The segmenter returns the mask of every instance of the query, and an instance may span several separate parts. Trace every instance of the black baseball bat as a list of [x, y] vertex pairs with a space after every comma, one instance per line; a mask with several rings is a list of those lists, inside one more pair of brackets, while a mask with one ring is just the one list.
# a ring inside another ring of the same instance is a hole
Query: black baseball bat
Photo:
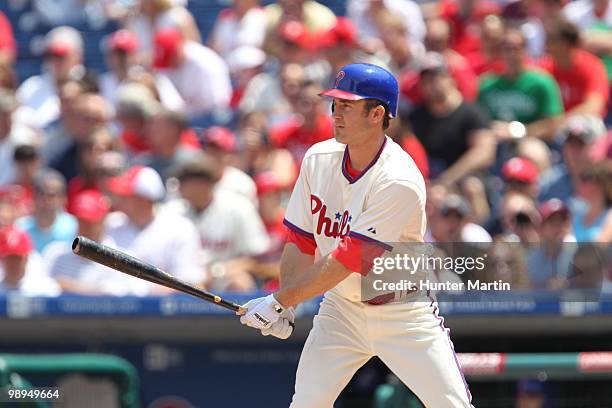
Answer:
[[104, 265], [123, 273], [185, 293], [215, 304], [240, 314], [246, 313], [246, 309], [232, 302], [222, 299], [220, 296], [210, 293], [174, 277], [162, 270], [141, 260], [116, 249], [107, 246], [82, 236], [77, 236], [72, 243], [72, 249], [73, 253], [97, 263]]

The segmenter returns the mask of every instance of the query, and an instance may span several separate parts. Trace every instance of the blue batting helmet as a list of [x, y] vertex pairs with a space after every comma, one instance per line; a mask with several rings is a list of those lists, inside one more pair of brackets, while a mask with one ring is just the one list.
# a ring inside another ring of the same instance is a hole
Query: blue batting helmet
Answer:
[[335, 80], [334, 87], [320, 93], [320, 95], [350, 100], [357, 100], [369, 98], [379, 100], [388, 106], [392, 118], [397, 116], [399, 92], [397, 79], [389, 71], [377, 65], [362, 63], [345, 65], [338, 73]]

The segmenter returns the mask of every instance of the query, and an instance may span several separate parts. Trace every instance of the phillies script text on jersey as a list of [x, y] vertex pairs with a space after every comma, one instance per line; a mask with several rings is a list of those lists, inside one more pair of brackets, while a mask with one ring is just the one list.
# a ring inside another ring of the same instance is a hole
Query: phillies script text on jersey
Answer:
[[316, 234], [335, 238], [347, 236], [350, 231], [350, 221], [353, 219], [348, 210], [344, 210], [342, 214], [339, 212], [334, 213], [334, 220], [327, 216], [327, 207], [320, 198], [313, 194], [311, 194], [311, 210], [313, 215], [318, 213], [318, 217], [316, 225]]

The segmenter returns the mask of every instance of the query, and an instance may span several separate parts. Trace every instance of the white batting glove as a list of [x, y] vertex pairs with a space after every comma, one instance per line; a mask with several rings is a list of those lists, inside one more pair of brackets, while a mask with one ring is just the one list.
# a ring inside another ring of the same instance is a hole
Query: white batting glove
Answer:
[[280, 339], [284, 340], [290, 337], [294, 329], [295, 314], [293, 306], [283, 312], [280, 319], [268, 328], [261, 329], [262, 336], [267, 336], [271, 335]]
[[266, 328], [268, 328], [280, 319], [283, 312], [285, 312], [285, 308], [277, 302], [272, 293], [261, 300], [257, 299], [252, 300], [254, 307], [249, 308], [245, 314], [240, 319], [241, 323], [260, 330]]

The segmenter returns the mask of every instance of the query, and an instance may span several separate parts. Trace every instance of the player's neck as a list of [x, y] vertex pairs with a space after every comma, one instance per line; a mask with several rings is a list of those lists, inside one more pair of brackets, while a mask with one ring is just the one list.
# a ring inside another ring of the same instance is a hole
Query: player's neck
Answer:
[[350, 159], [351, 167], [357, 171], [362, 171], [374, 160], [385, 140], [385, 133], [380, 132], [359, 142], [350, 143], [348, 146], [348, 154]]

